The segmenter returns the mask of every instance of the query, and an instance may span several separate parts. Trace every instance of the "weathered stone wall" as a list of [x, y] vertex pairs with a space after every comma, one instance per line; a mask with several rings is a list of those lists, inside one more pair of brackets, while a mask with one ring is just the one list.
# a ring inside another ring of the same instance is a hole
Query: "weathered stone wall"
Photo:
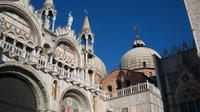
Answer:
[[[125, 88], [127, 87], [126, 82], [127, 80], [130, 81], [130, 85], [128, 86], [139, 84], [137, 83], [142, 83], [147, 81], [147, 77], [145, 77], [145, 76], [142, 72], [140, 73], [141, 72], [136, 72], [133, 70], [117, 69], [119, 70], [116, 70], [107, 75], [106, 79], [105, 77], [104, 80], [102, 82], [102, 90], [106, 92], [110, 92], [108, 90], [108, 86], [111, 86], [112, 87], [112, 91], [115, 91], [119, 89]], [[121, 87], [122, 88], [118, 88], [117, 81], [120, 81]]]
[[112, 108], [113, 110], [113, 112], [122, 112], [120, 111], [124, 108], [128, 108], [128, 112], [163, 112], [162, 100], [161, 100], [160, 96], [158, 96], [155, 94], [149, 91], [145, 92], [144, 92], [137, 94], [135, 94], [127, 96], [114, 99], [110, 100], [107, 101], [106, 104], [107, 102], [107, 107], [105, 108]]
[[[164, 103], [168, 103], [165, 105], [167, 110], [170, 112], [179, 112], [181, 108], [180, 105], [180, 104], [184, 102], [181, 100], [182, 96], [183, 95], [185, 90], [190, 89], [194, 89], [198, 94], [200, 91], [200, 59], [197, 55], [197, 51], [195, 48], [188, 50], [181, 53], [180, 54], [164, 58], [161, 61], [161, 66], [159, 70], [160, 76], [159, 74], [161, 81], [162, 93], [167, 101], [164, 101]], [[194, 97], [194, 100], [197, 100], [196, 97]], [[198, 95], [197, 99], [199, 97]]]
[[198, 52], [199, 57], [200, 55], [200, 1], [198, 0], [184, 0], [185, 2], [186, 7], [190, 22], [191, 26], [191, 29], [193, 32], [194, 37]]
[[152, 77], [148, 75], [151, 75], [149, 74], [151, 71], [152, 75], [152, 76], [156, 76], [156, 74], [155, 69], [137, 69], [139, 70], [135, 70], [135, 72], [140, 72], [144, 73], [147, 77]]
[[[101, 74], [97, 74], [94, 68], [86, 67], [87, 62], [84, 56], [85, 55], [73, 30], [67, 28], [58, 30], [55, 32], [48, 29], [43, 28], [40, 17], [38, 11], [34, 11], [34, 9], [27, 0], [21, 0], [17, 1], [0, 1], [0, 48], [0, 63], [0, 68], [6, 66], [8, 72], [10, 71], [9, 66], [22, 68], [17, 72], [21, 73], [26, 70], [30, 72], [24, 74], [24, 77], [28, 76], [27, 77], [31, 80], [35, 81], [33, 88], [31, 85], [32, 83], [28, 81], [29, 85], [32, 90], [36, 89], [39, 92], [35, 92], [35, 99], [37, 102], [37, 111], [44, 111], [59, 112], [62, 105], [63, 96], [69, 91], [79, 92], [80, 97], [84, 97], [87, 104], [87, 112], [93, 112], [92, 105], [92, 98], [95, 94], [99, 97], [97, 92], [100, 92], [99, 86], [100, 82]], [[92, 71], [92, 81], [89, 76], [88, 70]], [[27, 89], [18, 93], [26, 95]], [[64, 45], [63, 49], [59, 48], [58, 46], [63, 44]], [[23, 100], [21, 101], [24, 103], [27, 101]], [[33, 74], [33, 77], [28, 75]], [[7, 84], [1, 82], [5, 85]], [[61, 52], [57, 52], [60, 50]]]

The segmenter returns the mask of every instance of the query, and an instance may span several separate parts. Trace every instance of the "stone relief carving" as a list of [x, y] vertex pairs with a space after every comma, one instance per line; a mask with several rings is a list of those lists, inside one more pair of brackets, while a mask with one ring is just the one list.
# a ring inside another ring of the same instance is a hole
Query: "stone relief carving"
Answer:
[[20, 0], [15, 3], [29, 11], [29, 13], [33, 14], [34, 8], [31, 4], [30, 6], [30, 0]]
[[65, 63], [74, 64], [75, 62], [75, 57], [74, 53], [70, 47], [64, 44], [60, 44], [60, 45], [56, 47], [56, 57], [57, 59], [65, 62]]
[[66, 36], [70, 37], [71, 40], [75, 41], [76, 39], [76, 35], [74, 31], [75, 30], [69, 30], [69, 28], [68, 27], [62, 28], [60, 26], [55, 30], [57, 31], [55, 31], [57, 36], [64, 35], [68, 35]]
[[68, 35], [69, 37], [73, 37], [70, 39], [75, 40], [76, 40], [76, 35], [73, 29], [72, 31], [71, 28], [73, 21], [73, 16], [71, 14], [71, 10], [68, 15], [69, 16], [68, 19], [68, 23], [66, 27], [62, 28], [60, 26], [55, 30], [57, 31], [55, 31], [57, 36], [62, 35]]
[[0, 17], [0, 33], [2, 33], [6, 31], [5, 25], [5, 21], [4, 17]]
[[[1, 19], [2, 17], [1, 21], [3, 22], [0, 23], [1, 25], [1, 27], [5, 27], [7, 29], [5, 30], [10, 30], [14, 32], [18, 35], [20, 35], [26, 37], [28, 39], [33, 40], [33, 38], [30, 33], [31, 33], [31, 29], [28, 27], [30, 27], [29, 24], [20, 17], [13, 13], [7, 12], [2, 12], [1, 14], [0, 12]], [[10, 24], [13, 23], [15, 24]]]
[[0, 26], [2, 26], [5, 21], [4, 17], [1, 16], [0, 19]]
[[35, 15], [36, 19], [37, 19], [40, 26], [42, 26], [43, 23], [41, 22], [43, 22], [41, 18], [40, 17], [38, 9], [37, 11], [35, 11], [34, 10], [33, 15]]
[[24, 8], [26, 9], [24, 10], [26, 10], [32, 15], [39, 21], [39, 25], [42, 26], [42, 21], [40, 17], [39, 18], [39, 14], [38, 11], [34, 11], [34, 7], [30, 4], [30, 0], [19, 0], [15, 2], [15, 3]]

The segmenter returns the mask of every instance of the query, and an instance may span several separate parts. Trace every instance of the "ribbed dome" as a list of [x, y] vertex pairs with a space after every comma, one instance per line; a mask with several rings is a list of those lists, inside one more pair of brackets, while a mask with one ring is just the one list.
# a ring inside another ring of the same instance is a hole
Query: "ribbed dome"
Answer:
[[94, 56], [92, 60], [89, 62], [89, 66], [92, 68], [103, 78], [106, 76], [107, 72], [106, 73], [106, 68], [104, 64], [101, 59], [96, 56]]
[[120, 68], [123, 69], [133, 70], [134, 69], [149, 68], [155, 68], [154, 64], [153, 55], [154, 54], [160, 58], [160, 55], [155, 51], [149, 48], [143, 47], [137, 47], [135, 48], [134, 48], [127, 52], [122, 58], [120, 62]]

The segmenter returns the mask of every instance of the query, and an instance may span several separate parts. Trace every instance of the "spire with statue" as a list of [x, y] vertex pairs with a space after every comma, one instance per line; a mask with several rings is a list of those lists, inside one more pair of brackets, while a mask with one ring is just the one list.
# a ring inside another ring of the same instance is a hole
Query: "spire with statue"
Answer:
[[70, 31], [71, 29], [72, 24], [73, 22], [73, 18], [71, 10], [68, 15], [68, 22], [67, 27]]
[[[57, 12], [54, 7], [53, 0], [46, 0], [40, 12], [40, 18], [41, 18], [43, 22], [43, 26], [45, 29], [50, 31], [50, 27], [51, 29], [51, 31], [54, 32], [55, 25], [56, 17]], [[52, 24], [51, 22], [52, 19]]]

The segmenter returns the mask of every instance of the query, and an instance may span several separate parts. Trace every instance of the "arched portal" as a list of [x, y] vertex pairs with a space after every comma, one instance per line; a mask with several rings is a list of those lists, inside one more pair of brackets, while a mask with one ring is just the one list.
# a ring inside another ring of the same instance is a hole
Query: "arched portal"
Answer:
[[34, 112], [38, 109], [37, 108], [36, 98], [33, 91], [28, 83], [21, 78], [14, 76], [13, 75], [9, 73], [4, 73], [6, 74], [0, 75], [0, 88], [1, 92], [0, 93], [0, 111], [3, 112]]
[[62, 99], [62, 107], [61, 111], [64, 112], [91, 112], [90, 109], [89, 103], [87, 99], [82, 93], [77, 90], [68, 90], [64, 95]]
[[40, 80], [36, 74], [31, 71], [29, 71], [19, 65], [19, 66], [18, 66], [6, 64], [0, 66], [0, 112], [42, 112], [48, 110], [48, 102], [47, 95], [45, 91], [45, 88]]

